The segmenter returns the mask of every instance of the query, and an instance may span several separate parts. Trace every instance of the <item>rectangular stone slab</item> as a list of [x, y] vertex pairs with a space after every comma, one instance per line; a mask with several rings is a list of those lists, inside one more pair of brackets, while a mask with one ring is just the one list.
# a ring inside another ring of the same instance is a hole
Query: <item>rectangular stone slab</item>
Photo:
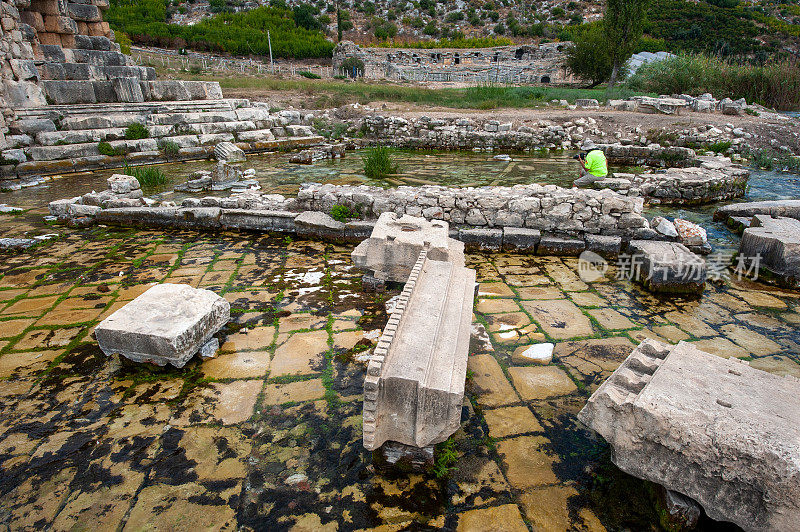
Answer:
[[370, 361], [365, 382], [364, 417], [364, 446], [369, 450], [378, 449], [386, 440], [417, 447], [425, 447], [444, 441], [460, 427], [475, 289], [475, 271], [449, 262], [430, 260], [424, 250], [415, 265]]
[[148, 362], [163, 366], [168, 363], [180, 369], [218, 331], [230, 320], [230, 305], [226, 300], [210, 291], [181, 284], [160, 284], [152, 287], [102, 321], [95, 329], [95, 336], [101, 349], [108, 357], [115, 353], [137, 362]]
[[651, 481], [689, 497], [700, 503], [711, 518], [735, 523], [746, 530], [796, 530], [800, 519], [800, 380], [791, 376], [782, 377], [749, 367], [747, 363], [734, 358], [725, 359], [703, 352], [685, 341], [673, 347], [646, 339], [592, 396], [578, 415], [579, 419], [606, 439], [613, 449], [612, 459], [618, 467], [631, 475]]
[[701, 294], [704, 290], [707, 273], [705, 261], [682, 244], [673, 242], [635, 240], [630, 242], [629, 249], [632, 259], [631, 269], [635, 279], [639, 281], [649, 290], [653, 292], [688, 294]]

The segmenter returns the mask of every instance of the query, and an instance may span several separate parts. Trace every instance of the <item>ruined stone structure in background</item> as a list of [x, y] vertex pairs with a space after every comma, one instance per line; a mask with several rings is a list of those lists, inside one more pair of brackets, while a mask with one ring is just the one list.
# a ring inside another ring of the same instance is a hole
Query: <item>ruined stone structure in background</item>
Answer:
[[747, 530], [795, 530], [800, 519], [800, 408], [800, 380], [791, 376], [782, 377], [749, 367], [748, 363], [734, 358], [725, 359], [699, 350], [690, 343], [682, 342], [675, 347], [646, 339], [599, 388], [577, 417], [608, 441], [612, 448], [612, 462], [629, 474], [653, 482], [696, 500], [712, 519], [732, 522]]
[[334, 70], [338, 72], [343, 61], [350, 56], [364, 61], [364, 77], [408, 81], [457, 82], [471, 83], [488, 82], [513, 83], [562, 83], [575, 81], [565, 65], [566, 49], [572, 44], [568, 42], [548, 43], [537, 45], [521, 45], [474, 49], [429, 49], [377, 48], [362, 48], [350, 41], [342, 41], [334, 51], [333, 62]]

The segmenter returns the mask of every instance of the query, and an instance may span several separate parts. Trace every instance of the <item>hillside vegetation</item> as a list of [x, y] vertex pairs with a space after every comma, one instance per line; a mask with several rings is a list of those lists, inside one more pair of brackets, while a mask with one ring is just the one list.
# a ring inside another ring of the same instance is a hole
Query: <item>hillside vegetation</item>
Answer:
[[222, 52], [238, 55], [269, 55], [268, 30], [270, 35], [273, 56], [284, 58], [309, 58], [331, 56], [333, 43], [325, 38], [321, 31], [298, 26], [295, 20], [295, 12], [285, 7], [262, 7], [237, 13], [223, 12], [190, 26], [167, 23], [167, 0], [113, 0], [105, 17], [115, 30], [127, 34], [135, 43], [173, 48], [190, 48], [201, 51]]

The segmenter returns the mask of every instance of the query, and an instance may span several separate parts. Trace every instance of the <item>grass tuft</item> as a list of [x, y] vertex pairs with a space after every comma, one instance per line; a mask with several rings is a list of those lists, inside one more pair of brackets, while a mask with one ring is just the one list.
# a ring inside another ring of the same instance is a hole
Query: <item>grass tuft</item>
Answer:
[[371, 179], [383, 179], [390, 175], [399, 173], [400, 169], [396, 162], [392, 159], [391, 150], [384, 146], [378, 146], [368, 150], [367, 154], [363, 157], [364, 165], [364, 172], [367, 177]]

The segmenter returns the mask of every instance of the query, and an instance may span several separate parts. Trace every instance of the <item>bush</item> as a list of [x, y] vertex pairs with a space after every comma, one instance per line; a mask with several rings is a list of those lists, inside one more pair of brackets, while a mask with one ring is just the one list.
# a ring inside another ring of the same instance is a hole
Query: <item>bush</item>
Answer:
[[363, 158], [364, 164], [364, 172], [367, 177], [371, 179], [382, 179], [392, 174], [396, 174], [400, 172], [399, 166], [392, 159], [391, 152], [386, 146], [378, 146], [369, 150]]
[[142, 188], [151, 188], [164, 185], [168, 182], [167, 176], [160, 169], [149, 167], [133, 167], [133, 168], [126, 166], [123, 171], [126, 175], [134, 176], [139, 182]]
[[329, 215], [335, 220], [340, 222], [345, 223], [352, 219], [357, 217], [357, 213], [351, 210], [348, 206], [344, 205], [334, 205], [331, 209]]
[[121, 154], [115, 149], [106, 141], [99, 142], [97, 147], [98, 151], [101, 155], [112, 156], [116, 156]]
[[128, 140], [135, 140], [144, 139], [149, 137], [149, 132], [146, 127], [142, 123], [134, 122], [127, 127], [125, 131], [125, 138]]
[[685, 54], [662, 61], [643, 65], [628, 81], [628, 87], [635, 90], [660, 94], [693, 94], [697, 95], [708, 92], [719, 98], [729, 97], [733, 99], [744, 98], [749, 102], [756, 102], [766, 106], [782, 110], [795, 110], [800, 108], [800, 62], [788, 59], [771, 61], [763, 65], [742, 64], [699, 54]]
[[168, 157], [175, 157], [178, 155], [180, 148], [178, 144], [173, 141], [168, 140], [160, 143], [160, 148], [164, 155]]
[[574, 39], [574, 45], [567, 52], [566, 65], [572, 73], [581, 78], [591, 82], [591, 88], [610, 78], [613, 66], [602, 22], [586, 26]]
[[707, 149], [717, 154], [723, 154], [727, 152], [730, 148], [733, 142], [730, 141], [717, 141], [712, 143], [707, 146]]
[[321, 75], [307, 71], [299, 71], [298, 73], [299, 75], [308, 79], [321, 79]]

